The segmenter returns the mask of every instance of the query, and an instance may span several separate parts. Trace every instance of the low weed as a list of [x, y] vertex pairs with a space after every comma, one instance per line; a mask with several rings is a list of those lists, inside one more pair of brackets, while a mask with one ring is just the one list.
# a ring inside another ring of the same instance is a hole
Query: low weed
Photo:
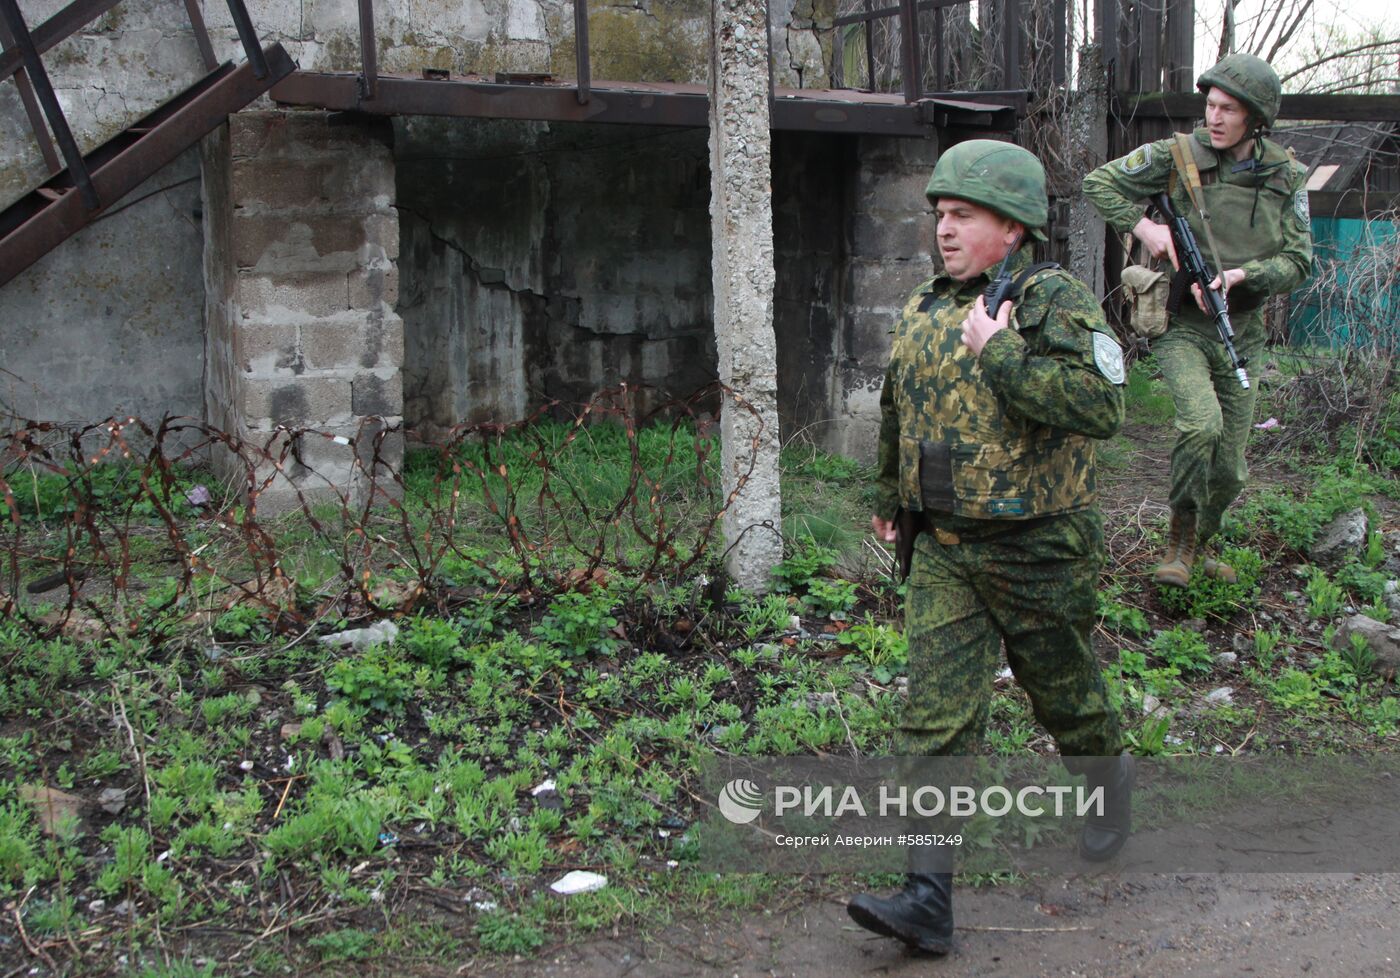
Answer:
[[1331, 619], [1340, 614], [1344, 606], [1345, 594], [1342, 588], [1332, 581], [1323, 569], [1314, 567], [1310, 571], [1304, 590], [1308, 603], [1308, 612], [1311, 617], [1319, 619]]
[[1150, 630], [1150, 625], [1144, 612], [1140, 609], [1124, 603], [1121, 599], [1125, 592], [1121, 584], [1114, 582], [1097, 593], [1097, 612], [1100, 622], [1105, 627], [1120, 634], [1136, 636], [1146, 635]]
[[1275, 628], [1257, 629], [1254, 635], [1254, 646], [1255, 658], [1259, 665], [1266, 670], [1271, 667], [1278, 653], [1279, 648], [1283, 640], [1282, 630]]
[[1151, 647], [1154, 653], [1166, 662], [1168, 666], [1184, 674], [1209, 672], [1213, 664], [1211, 651], [1203, 636], [1196, 632], [1180, 628], [1173, 628], [1159, 633], [1154, 637]]
[[1289, 665], [1276, 676], [1265, 680], [1265, 692], [1270, 702], [1281, 710], [1293, 712], [1314, 713], [1320, 708], [1323, 695], [1309, 672]]
[[361, 961], [369, 958], [374, 954], [378, 939], [377, 935], [352, 928], [345, 928], [311, 937], [306, 943], [323, 962], [346, 961]]
[[[1228, 521], [1224, 533], [1230, 539], [1243, 544], [1261, 526], [1276, 533], [1285, 544], [1294, 550], [1305, 551], [1314, 543], [1321, 529], [1340, 514], [1356, 508], [1368, 493], [1391, 494], [1397, 491], [1393, 481], [1365, 471], [1347, 474], [1329, 466], [1319, 471], [1313, 483], [1298, 493], [1280, 488], [1266, 489], [1251, 496]], [[1363, 509], [1370, 506], [1362, 502]]]
[[811, 613], [834, 620], [844, 619], [849, 612], [854, 609], [858, 601], [856, 582], [842, 580], [819, 578], [811, 580], [806, 594], [803, 598], [803, 606]]
[[445, 670], [455, 661], [461, 651], [462, 630], [459, 625], [443, 618], [420, 614], [409, 621], [399, 634], [398, 641], [411, 657], [435, 670]]
[[489, 952], [502, 955], [530, 954], [544, 944], [546, 937], [544, 929], [532, 917], [501, 911], [490, 911], [482, 915], [474, 927], [474, 933], [482, 949]]
[[605, 589], [598, 588], [590, 592], [567, 592], [554, 597], [542, 619], [531, 631], [538, 639], [558, 651], [566, 668], [591, 656], [609, 656], [619, 648], [622, 643], [611, 633], [619, 624], [612, 611], [616, 603]]
[[215, 637], [221, 640], [254, 643], [266, 642], [270, 637], [271, 633], [265, 610], [250, 604], [239, 604], [224, 612], [216, 618], [212, 626]]
[[1259, 579], [1264, 567], [1263, 558], [1252, 548], [1240, 546], [1226, 546], [1221, 550], [1218, 559], [1234, 568], [1238, 579], [1233, 583], [1207, 576], [1204, 571], [1202, 561], [1198, 561], [1186, 589], [1161, 587], [1159, 593], [1163, 606], [1192, 618], [1210, 618], [1228, 620], [1241, 608], [1247, 606], [1257, 597]]
[[908, 643], [902, 632], [891, 625], [877, 622], [868, 612], [862, 620], [853, 624], [840, 634], [839, 640], [857, 651], [878, 681], [889, 682], [893, 677], [894, 670], [902, 669], [907, 663]]
[[772, 573], [778, 590], [784, 592], [798, 591], [810, 587], [813, 581], [819, 579], [836, 564], [839, 555], [836, 549], [816, 544], [810, 536], [799, 536], [794, 543], [792, 552], [775, 566]]
[[352, 703], [384, 712], [400, 713], [414, 690], [414, 669], [392, 649], [375, 646], [355, 656], [335, 662], [326, 675], [327, 686]]
[[32, 885], [48, 875], [48, 866], [41, 856], [42, 849], [39, 838], [39, 831], [30, 806], [18, 801], [0, 802], [0, 884]]
[[1352, 596], [1357, 604], [1384, 604], [1385, 584], [1392, 578], [1387, 573], [1361, 561], [1351, 560], [1339, 569], [1334, 577], [1334, 583]]

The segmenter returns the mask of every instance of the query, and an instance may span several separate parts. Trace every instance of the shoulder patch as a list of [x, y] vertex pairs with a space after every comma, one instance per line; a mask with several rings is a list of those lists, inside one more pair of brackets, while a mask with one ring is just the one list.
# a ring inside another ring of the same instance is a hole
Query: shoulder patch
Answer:
[[1093, 334], [1093, 350], [1095, 365], [1098, 369], [1110, 382], [1121, 386], [1125, 381], [1126, 377], [1122, 351], [1115, 338], [1105, 333], [1095, 330]]
[[1298, 220], [1303, 226], [1310, 226], [1310, 212], [1308, 192], [1306, 189], [1300, 189], [1294, 193], [1294, 208], [1295, 214]]
[[1152, 159], [1152, 144], [1143, 144], [1123, 158], [1120, 164], [1120, 168], [1125, 174], [1132, 175], [1142, 172], [1150, 167]]

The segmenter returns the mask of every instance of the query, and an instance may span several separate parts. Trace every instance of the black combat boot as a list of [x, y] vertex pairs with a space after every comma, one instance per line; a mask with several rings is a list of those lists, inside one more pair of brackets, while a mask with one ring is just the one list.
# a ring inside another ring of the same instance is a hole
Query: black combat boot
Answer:
[[1113, 858], [1123, 847], [1130, 833], [1131, 825], [1131, 797], [1135, 776], [1135, 759], [1126, 752], [1118, 757], [1093, 759], [1084, 767], [1088, 789], [1104, 788], [1103, 815], [1087, 815], [1081, 832], [1079, 849], [1081, 857], [1089, 861], [1102, 862]]
[[952, 851], [944, 847], [923, 847], [911, 850], [910, 867], [903, 890], [886, 899], [866, 894], [858, 895], [848, 903], [847, 910], [852, 919], [862, 927], [880, 935], [896, 938], [911, 947], [932, 955], [942, 956], [951, 951], [954, 927], [952, 907]]

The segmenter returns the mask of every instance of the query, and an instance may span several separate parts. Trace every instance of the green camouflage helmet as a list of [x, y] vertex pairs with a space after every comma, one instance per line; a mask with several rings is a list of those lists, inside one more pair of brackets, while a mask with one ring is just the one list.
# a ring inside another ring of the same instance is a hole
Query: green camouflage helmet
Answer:
[[1232, 53], [1202, 74], [1197, 81], [1197, 88], [1206, 95], [1212, 87], [1218, 88], [1237, 99], [1262, 120], [1264, 126], [1271, 127], [1276, 120], [1281, 101], [1281, 83], [1276, 73], [1266, 61], [1248, 53]]
[[1039, 240], [1047, 240], [1043, 230], [1049, 219], [1045, 169], [1032, 153], [1011, 143], [993, 140], [975, 139], [957, 143], [939, 157], [925, 192], [931, 202], [944, 197], [963, 200], [980, 205], [1025, 226], [1029, 235]]

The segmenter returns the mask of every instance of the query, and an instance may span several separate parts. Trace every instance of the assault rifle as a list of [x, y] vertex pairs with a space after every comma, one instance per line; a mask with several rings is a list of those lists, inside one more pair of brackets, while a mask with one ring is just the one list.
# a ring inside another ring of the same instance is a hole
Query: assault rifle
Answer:
[[[1250, 382], [1245, 369], [1247, 362], [1234, 348], [1234, 334], [1224, 297], [1220, 291], [1209, 288], [1216, 276], [1206, 264], [1195, 238], [1185, 218], [1176, 213], [1167, 193], [1160, 193], [1152, 196], [1152, 203], [1167, 221], [1177, 256], [1185, 276], [1178, 280], [1186, 287], [1193, 283], [1199, 286], [1208, 312], [1215, 322], [1220, 338], [1241, 385], [1247, 391], [1250, 387]], [[1182, 296], [1174, 280], [1172, 295], [1168, 302], [1168, 310], [1175, 313]]]

